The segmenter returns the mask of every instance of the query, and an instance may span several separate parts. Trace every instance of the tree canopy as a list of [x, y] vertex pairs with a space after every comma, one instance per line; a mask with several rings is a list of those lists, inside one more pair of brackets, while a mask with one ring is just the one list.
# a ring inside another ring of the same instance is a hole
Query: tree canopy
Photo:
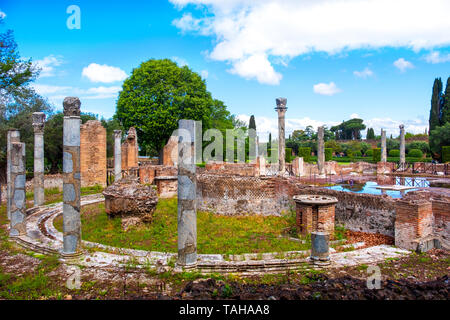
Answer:
[[366, 128], [366, 127], [363, 123], [363, 119], [354, 118], [347, 121], [344, 121], [340, 124], [336, 126], [331, 127], [330, 131], [334, 132], [337, 140], [357, 140], [361, 139], [361, 130], [367, 129]]
[[142, 63], [139, 67], [134, 69], [130, 77], [125, 80], [117, 102], [116, 118], [124, 128], [135, 127], [137, 131], [140, 143], [143, 147], [152, 150], [155, 154], [160, 152], [173, 132], [178, 126], [178, 120], [183, 119], [202, 120], [203, 129], [214, 128], [221, 130], [233, 127], [234, 118], [227, 110], [223, 102], [212, 98], [211, 94], [207, 91], [205, 82], [200, 75], [192, 71], [186, 66], [180, 67], [174, 62], [168, 59], [158, 60], [152, 59]]

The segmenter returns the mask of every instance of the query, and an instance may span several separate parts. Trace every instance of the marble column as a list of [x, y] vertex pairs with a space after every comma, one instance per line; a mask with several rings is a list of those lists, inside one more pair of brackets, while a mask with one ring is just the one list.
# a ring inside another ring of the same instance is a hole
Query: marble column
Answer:
[[20, 142], [20, 132], [16, 129], [9, 129], [7, 133], [7, 188], [6, 196], [7, 212], [7, 216], [9, 220], [11, 216], [11, 209], [10, 211], [12, 193], [11, 184], [11, 149], [12, 143], [19, 142]]
[[45, 114], [41, 112], [35, 112], [32, 116], [33, 121], [34, 135], [34, 179], [33, 177], [34, 185], [34, 206], [39, 206], [43, 205], [45, 201], [44, 188], [44, 130]]
[[179, 120], [178, 161], [178, 254], [178, 265], [183, 266], [194, 266], [197, 262], [197, 223], [196, 200], [196, 173], [195, 152], [196, 148], [195, 133], [196, 124], [194, 120]]
[[382, 129], [381, 130], [381, 162], [385, 162], [387, 161], [387, 157], [386, 140], [386, 131]]
[[10, 236], [13, 237], [24, 235], [26, 234], [26, 225], [25, 220], [26, 216], [25, 181], [26, 181], [25, 174], [25, 143], [13, 142], [11, 145], [11, 170], [10, 174], [11, 184], [10, 209], [11, 210], [10, 227]]
[[275, 109], [278, 114], [278, 128], [279, 132], [278, 137], [278, 147], [279, 167], [279, 171], [282, 175], [285, 171], [285, 114], [287, 110], [286, 103], [287, 105], [287, 98], [277, 98], [276, 101], [277, 106]]
[[324, 141], [324, 128], [325, 127], [322, 126], [318, 127], [317, 140], [317, 163], [318, 167], [319, 175], [324, 175], [325, 173], [325, 162]]
[[311, 232], [311, 254], [310, 259], [313, 264], [321, 266], [322, 265], [330, 265], [329, 248], [329, 234], [324, 232]]
[[81, 230], [80, 207], [81, 178], [80, 173], [80, 111], [81, 101], [76, 97], [66, 97], [63, 102], [64, 112], [63, 137], [63, 250], [62, 255], [72, 255], [81, 253]]
[[405, 133], [404, 126], [403, 124], [399, 126], [400, 130], [400, 163], [402, 164], [406, 162], [405, 159]]
[[122, 131], [120, 130], [114, 130], [114, 181], [119, 181], [122, 177], [122, 164], [121, 162], [122, 158], [121, 149], [121, 145]]

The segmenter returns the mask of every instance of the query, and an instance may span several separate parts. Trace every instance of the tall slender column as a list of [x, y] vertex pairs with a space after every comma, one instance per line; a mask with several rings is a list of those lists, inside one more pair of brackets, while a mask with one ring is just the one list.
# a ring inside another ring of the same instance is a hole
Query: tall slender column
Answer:
[[71, 255], [81, 253], [81, 230], [80, 207], [81, 178], [80, 175], [80, 107], [81, 103], [79, 99], [75, 97], [66, 97], [63, 102], [64, 112], [63, 139], [63, 250], [62, 254]]
[[406, 162], [405, 157], [405, 133], [404, 126], [403, 124], [399, 126], [400, 130], [400, 163], [404, 163]]
[[114, 180], [117, 181], [122, 178], [122, 166], [121, 159], [122, 161], [121, 149], [121, 145], [122, 131], [120, 130], [114, 130]]
[[11, 147], [12, 143], [19, 142], [20, 142], [20, 132], [16, 129], [9, 129], [7, 133], [7, 191], [6, 196], [7, 212], [7, 216], [9, 220], [11, 217], [11, 209], [10, 211], [12, 193], [11, 184]]
[[45, 201], [44, 190], [44, 128], [45, 114], [41, 112], [35, 112], [32, 116], [33, 121], [34, 135], [34, 179], [33, 177], [34, 185], [34, 206], [38, 206], [43, 205]]
[[195, 129], [196, 125], [194, 120], [179, 120], [179, 127], [178, 154], [178, 244], [178, 264], [182, 266], [196, 265], [197, 260], [197, 227], [196, 196], [196, 177], [195, 148]]
[[387, 160], [386, 140], [386, 131], [382, 129], [381, 130], [381, 162], [386, 162]]
[[287, 99], [285, 98], [277, 98], [276, 101], [277, 107], [274, 109], [277, 111], [278, 115], [278, 122], [279, 138], [278, 140], [279, 144], [278, 148], [279, 164], [279, 171], [282, 175], [285, 171], [285, 114], [287, 110], [286, 103], [287, 105]]
[[325, 173], [325, 163], [324, 144], [324, 128], [325, 127], [322, 126], [318, 127], [317, 149], [317, 160], [319, 175], [324, 175]]
[[15, 142], [11, 144], [11, 173], [10, 171], [11, 186], [10, 209], [11, 209], [10, 232], [11, 237], [26, 235], [26, 227], [25, 220], [26, 214], [25, 191], [25, 143]]

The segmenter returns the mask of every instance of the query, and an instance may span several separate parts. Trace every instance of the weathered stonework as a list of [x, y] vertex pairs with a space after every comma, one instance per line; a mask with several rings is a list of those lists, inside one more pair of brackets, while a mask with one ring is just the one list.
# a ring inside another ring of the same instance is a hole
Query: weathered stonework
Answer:
[[387, 156], [386, 139], [386, 131], [382, 129], [381, 130], [381, 162], [386, 162], [387, 160]]
[[10, 207], [11, 212], [10, 223], [10, 236], [13, 237], [24, 235], [26, 234], [26, 225], [25, 220], [26, 216], [25, 177], [25, 144], [16, 142], [11, 143], [11, 170], [10, 174], [11, 184]]
[[292, 162], [292, 166], [293, 172], [295, 176], [303, 176], [304, 174], [304, 162], [302, 157], [296, 157]]
[[80, 115], [80, 102], [78, 98], [72, 97], [66, 97], [63, 102], [64, 112], [63, 139], [63, 250], [62, 255], [72, 255], [81, 253], [81, 228], [80, 205], [81, 182], [80, 165], [80, 126], [81, 122]]
[[178, 137], [176, 136], [171, 136], [166, 144], [163, 149], [163, 157], [162, 162], [164, 166], [177, 166], [178, 164]]
[[12, 192], [11, 183], [12, 185], [11, 176], [11, 160], [12, 144], [15, 143], [19, 143], [20, 141], [20, 132], [16, 129], [9, 129], [7, 133], [7, 189], [6, 194], [7, 194], [6, 198], [7, 204], [7, 216], [9, 220], [11, 217], [11, 206]]
[[44, 188], [44, 130], [45, 114], [41, 112], [35, 112], [32, 116], [33, 121], [32, 125], [34, 130], [34, 175], [33, 179], [34, 185], [34, 206], [39, 206], [43, 205], [45, 201]]
[[127, 137], [125, 141], [122, 145], [121, 154], [121, 158], [122, 170], [127, 170], [138, 166], [138, 148], [137, 133], [135, 128], [131, 127], [128, 132]]
[[402, 164], [406, 162], [405, 153], [405, 131], [404, 126], [403, 124], [399, 126], [400, 130], [400, 163], [402, 163]]
[[325, 168], [324, 166], [325, 162], [324, 143], [324, 128], [325, 127], [322, 126], [318, 127], [317, 140], [317, 153], [318, 151], [317, 159], [317, 163], [318, 167], [319, 175], [324, 175], [325, 173]]
[[177, 263], [182, 266], [190, 266], [197, 264], [197, 215], [196, 193], [197, 185], [195, 155], [195, 129], [196, 123], [192, 120], [179, 120], [178, 165], [178, 258]]
[[122, 164], [121, 145], [122, 131], [120, 130], [114, 130], [114, 178], [116, 182], [122, 178]]
[[330, 264], [329, 249], [329, 234], [325, 232], [319, 232], [315, 231], [311, 233], [311, 254], [310, 259], [312, 263], [319, 266], [326, 265]]
[[155, 177], [156, 186], [158, 191], [158, 194], [160, 198], [170, 198], [176, 196], [177, 196], [178, 186], [178, 179], [176, 175], [174, 176], [159, 176]]
[[300, 234], [305, 235], [315, 231], [320, 232], [334, 233], [335, 219], [335, 205], [338, 201], [336, 198], [327, 196], [305, 195], [297, 195], [292, 198], [296, 204], [296, 223]]
[[122, 226], [126, 229], [131, 225], [138, 223], [148, 223], [152, 222], [154, 213], [158, 200], [156, 193], [152, 186], [140, 184], [138, 178], [125, 177], [106, 188], [103, 192], [105, 199], [105, 210], [108, 215], [113, 217], [117, 216], [122, 218]]
[[277, 106], [275, 109], [278, 114], [278, 131], [279, 129], [278, 138], [278, 143], [279, 171], [283, 175], [285, 171], [285, 114], [287, 110], [286, 104], [288, 99], [284, 98], [277, 98], [276, 101]]
[[106, 151], [106, 130], [102, 125], [100, 121], [94, 120], [90, 120], [80, 126], [80, 152], [81, 174], [81, 187], [98, 185], [106, 187], [107, 168]]

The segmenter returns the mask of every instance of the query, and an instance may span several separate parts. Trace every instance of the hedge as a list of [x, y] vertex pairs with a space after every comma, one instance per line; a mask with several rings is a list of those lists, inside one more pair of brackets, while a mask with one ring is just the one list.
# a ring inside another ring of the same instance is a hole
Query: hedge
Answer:
[[374, 148], [372, 152], [372, 160], [376, 163], [381, 161], [381, 148]]
[[311, 158], [311, 148], [309, 147], [300, 147], [298, 151], [298, 156], [304, 158], [302, 159], [306, 162], [309, 162]]
[[418, 149], [410, 149], [408, 153], [408, 157], [410, 157], [421, 158], [423, 155], [422, 151]]
[[450, 146], [442, 146], [442, 161], [443, 163], [450, 162]]
[[366, 151], [366, 156], [371, 157], [373, 156], [373, 149], [370, 149]]
[[332, 156], [333, 150], [332, 148], [327, 148], [323, 149], [325, 150], [325, 161], [330, 161], [332, 160]]
[[292, 148], [285, 148], [285, 161], [286, 163], [290, 163], [291, 162], [293, 158], [292, 153]]
[[388, 155], [391, 157], [399, 157], [400, 155], [400, 150], [394, 149], [393, 149], [389, 151]]

